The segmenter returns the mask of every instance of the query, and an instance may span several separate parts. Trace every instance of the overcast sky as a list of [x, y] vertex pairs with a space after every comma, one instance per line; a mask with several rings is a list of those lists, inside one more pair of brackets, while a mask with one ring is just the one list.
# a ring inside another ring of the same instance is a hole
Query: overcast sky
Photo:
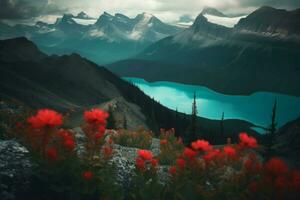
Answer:
[[0, 19], [21, 20], [33, 20], [37, 18], [46, 18], [49, 16], [55, 16], [60, 15], [63, 13], [70, 13], [75, 14], [81, 11], [83, 11], [94, 17], [99, 17], [99, 15], [105, 11], [113, 14], [116, 13], [122, 13], [132, 17], [139, 13], [145, 12], [153, 14], [163, 20], [168, 22], [177, 21], [182, 15], [190, 15], [192, 18], [199, 14], [204, 6], [214, 7], [227, 14], [234, 14], [249, 13], [260, 6], [267, 5], [279, 8], [291, 9], [300, 8], [300, 0], [0, 0]]

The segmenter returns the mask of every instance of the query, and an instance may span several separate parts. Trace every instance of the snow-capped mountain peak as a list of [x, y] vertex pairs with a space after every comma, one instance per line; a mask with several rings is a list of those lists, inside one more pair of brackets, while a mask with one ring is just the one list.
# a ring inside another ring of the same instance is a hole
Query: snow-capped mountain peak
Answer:
[[75, 17], [71, 14], [64, 14], [62, 18], [58, 18], [56, 21], [55, 25], [68, 24], [76, 24], [76, 22], [71, 18]]
[[83, 11], [79, 13], [78, 14], [75, 18], [82, 19], [94, 19], [88, 15], [84, 12]]
[[203, 15], [209, 15], [221, 17], [229, 17], [218, 10], [214, 8], [210, 7], [204, 7], [201, 13]]
[[202, 11], [201, 13], [204, 17], [208, 19], [209, 22], [221, 25], [232, 28], [233, 27], [238, 23], [241, 18], [246, 17], [244, 16], [230, 16], [226, 15], [218, 10], [214, 8], [209, 7], [205, 7]]

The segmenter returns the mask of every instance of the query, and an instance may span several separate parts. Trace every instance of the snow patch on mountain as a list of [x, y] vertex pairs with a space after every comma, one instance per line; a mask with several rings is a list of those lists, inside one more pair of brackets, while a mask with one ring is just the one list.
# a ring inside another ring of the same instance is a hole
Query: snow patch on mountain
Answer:
[[72, 18], [77, 24], [88, 26], [86, 25], [92, 25], [96, 23], [97, 21], [97, 19], [86, 19]]
[[134, 27], [129, 37], [130, 38], [134, 40], [140, 40], [145, 32], [154, 25], [151, 23], [150, 22], [151, 20], [154, 16], [150, 14], [146, 13], [144, 13], [138, 18], [140, 18], [138, 22]]
[[93, 29], [89, 32], [89, 36], [94, 37], [98, 38], [96, 37], [102, 37], [106, 34], [101, 30], [97, 29]]
[[208, 21], [212, 23], [221, 25], [231, 28], [238, 23], [240, 19], [245, 17], [247, 16], [231, 17], [222, 17], [206, 14], [203, 16], [205, 17], [209, 20]]

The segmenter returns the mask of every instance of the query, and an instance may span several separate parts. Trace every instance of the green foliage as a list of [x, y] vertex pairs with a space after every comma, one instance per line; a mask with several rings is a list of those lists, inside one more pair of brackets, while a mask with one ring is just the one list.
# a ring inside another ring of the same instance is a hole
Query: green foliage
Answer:
[[166, 131], [162, 129], [161, 131], [160, 138], [160, 153], [158, 156], [158, 158], [160, 162], [160, 164], [165, 165], [170, 165], [174, 164], [177, 157], [181, 154], [183, 149], [184, 149], [184, 146], [181, 139], [176, 137], [175, 134], [175, 130], [173, 129]]
[[117, 134], [112, 135], [112, 138], [115, 143], [123, 146], [130, 147], [138, 148], [143, 149], [148, 149], [151, 147], [152, 141], [152, 133], [143, 129], [144, 128], [141, 128], [136, 131], [120, 130], [116, 133]]
[[129, 195], [128, 199], [131, 200], [146, 200], [161, 199], [163, 188], [163, 184], [159, 183], [157, 174], [156, 169], [153, 168], [144, 172], [139, 172], [141, 171], [136, 170], [136, 175], [133, 177], [131, 189], [129, 191]]

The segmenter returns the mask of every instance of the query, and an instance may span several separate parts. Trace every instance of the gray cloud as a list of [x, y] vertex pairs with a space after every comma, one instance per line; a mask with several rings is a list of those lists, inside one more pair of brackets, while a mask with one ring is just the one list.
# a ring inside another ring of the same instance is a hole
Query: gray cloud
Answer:
[[187, 15], [194, 17], [199, 14], [204, 6], [209, 6], [214, 7], [228, 14], [233, 13], [248, 13], [261, 6], [266, 5], [273, 6], [279, 8], [284, 8], [291, 9], [300, 7], [300, 0], [0, 0], [0, 19], [29, 19], [35, 17], [49, 15], [61, 14], [64, 12], [69, 12], [75, 14], [81, 11], [84, 11], [97, 18], [102, 12], [107, 11], [111, 13], [115, 13], [120, 12], [132, 16], [145, 11], [153, 14], [165, 21], [174, 21], [179, 20], [180, 16]]
[[50, 3], [52, 1], [46, 0], [0, 0], [0, 19], [27, 19], [40, 16], [42, 15], [53, 14], [61, 13], [63, 10], [58, 7], [57, 5]]
[[289, 9], [298, 8], [300, 7], [300, 1], [298, 0], [239, 0], [241, 6], [252, 6], [257, 7], [265, 5], [272, 6], [276, 7]]

